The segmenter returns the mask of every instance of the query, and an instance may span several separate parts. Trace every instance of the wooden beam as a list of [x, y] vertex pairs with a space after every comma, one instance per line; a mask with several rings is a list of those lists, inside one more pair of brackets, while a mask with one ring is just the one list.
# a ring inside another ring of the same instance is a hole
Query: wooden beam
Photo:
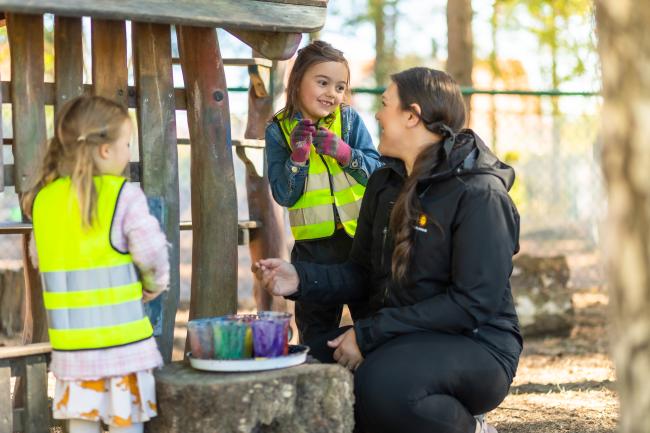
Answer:
[[49, 433], [49, 426], [47, 372], [47, 366], [45, 356], [40, 355], [25, 359], [25, 379], [26, 385], [25, 406], [25, 413], [23, 419], [23, 433]]
[[94, 86], [94, 94], [103, 96], [128, 106], [128, 76], [126, 46], [126, 23], [122, 21], [103, 20], [95, 19], [92, 22], [92, 79]]
[[14, 139], [15, 179], [16, 192], [21, 193], [29, 188], [30, 177], [35, 173], [40, 165], [40, 160], [45, 144], [46, 137], [43, 76], [44, 78], [44, 55], [43, 22], [42, 16], [13, 14], [7, 14], [8, 33], [11, 49], [11, 64], [12, 78], [11, 83], [13, 134]]
[[102, 0], [1, 0], [0, 5], [2, 10], [15, 12], [36, 14], [51, 13], [56, 15], [80, 17], [84, 16], [112, 20], [124, 20], [192, 26], [219, 27], [228, 27], [248, 30], [308, 33], [320, 30], [324, 25], [327, 11], [326, 3], [310, 0], [292, 0], [284, 2], [257, 0], [150, 0], [128, 1]]
[[[0, 192], [4, 191], [5, 187], [4, 178], [4, 166], [3, 149], [0, 144]], [[4, 139], [2, 125], [2, 113], [0, 110], [0, 143], [4, 143]], [[0, 101], [2, 101], [2, 90], [0, 87]]]
[[227, 31], [259, 53], [264, 57], [275, 60], [286, 60], [292, 57], [298, 49], [302, 36], [300, 33], [284, 33], [269, 31], [255, 31], [243, 30], [235, 28], [226, 28]]
[[177, 30], [181, 62], [187, 94], [187, 116], [191, 142], [193, 247], [191, 300], [189, 318], [213, 316], [237, 312], [237, 206], [234, 171], [230, 138], [230, 120], [227, 89], [223, 65], [215, 29], [179, 26]]
[[[133, 36], [134, 66], [137, 102], [139, 143], [141, 170], [140, 182], [149, 200], [159, 206], [151, 206], [162, 227], [171, 246], [170, 253], [170, 289], [168, 293], [151, 302], [161, 303], [162, 311], [155, 317], [151, 317], [159, 347], [166, 363], [171, 362], [173, 346], [175, 318], [180, 294], [179, 263], [180, 259], [179, 216], [179, 191], [174, 94], [171, 53], [171, 31], [169, 25], [142, 23], [133, 23]], [[160, 311], [160, 305], [151, 305], [151, 312]]]
[[[30, 188], [31, 176], [37, 172], [45, 145], [46, 135], [44, 97], [44, 56], [43, 17], [39, 15], [26, 15], [6, 13], [7, 29], [11, 50], [11, 62], [12, 78], [11, 83], [13, 134], [14, 174], [15, 190], [20, 194]], [[47, 341], [47, 322], [43, 303], [41, 282], [38, 272], [32, 265], [29, 253], [29, 242], [31, 234], [24, 234], [22, 241], [22, 253], [26, 292], [24, 305], [26, 310], [22, 336], [23, 344]], [[15, 385], [15, 395], [14, 404], [21, 405], [26, 382], [18, 380]]]
[[14, 346], [0, 347], [0, 360], [39, 355], [49, 354], [51, 351], [51, 347], [50, 343], [36, 343], [20, 346]]
[[63, 104], [77, 96], [82, 95], [84, 91], [83, 82], [83, 66], [82, 27], [81, 18], [72, 18], [56, 16], [54, 27], [55, 71], [55, 111], [57, 114]]
[[9, 361], [4, 360], [0, 360], [0, 432], [13, 432], [13, 413], [11, 393], [11, 366]]
[[[249, 242], [249, 248], [252, 262], [265, 257], [278, 257], [288, 259], [284, 220], [284, 210], [276, 203], [271, 194], [268, 178], [256, 168], [254, 162], [247, 158], [241, 158], [245, 162], [246, 172], [246, 185], [249, 213], [251, 219], [261, 221], [264, 229], [251, 232]], [[268, 92], [260, 92], [256, 80], [262, 81], [263, 89], [272, 88], [271, 76], [249, 68], [251, 83], [248, 95], [248, 116], [244, 142], [260, 142], [264, 138], [267, 121], [273, 114], [273, 95]], [[253, 292], [258, 310], [286, 310], [286, 301], [282, 298], [272, 297], [262, 288], [260, 279], [253, 278]], [[240, 157], [244, 156], [247, 149], [238, 147], [237, 151]], [[250, 149], [251, 152], [264, 152], [260, 149]]]

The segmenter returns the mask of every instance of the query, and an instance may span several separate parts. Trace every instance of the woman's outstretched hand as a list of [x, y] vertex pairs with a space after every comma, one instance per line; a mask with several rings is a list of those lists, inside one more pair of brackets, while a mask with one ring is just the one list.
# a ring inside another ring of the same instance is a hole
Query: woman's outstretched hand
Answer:
[[261, 281], [264, 289], [271, 294], [277, 296], [288, 296], [298, 292], [299, 276], [294, 266], [284, 260], [275, 258], [269, 259], [262, 259], [253, 264], [252, 270]]
[[333, 340], [327, 342], [328, 346], [335, 349], [333, 357], [339, 364], [353, 371], [355, 371], [359, 365], [363, 362], [364, 358], [357, 344], [356, 337], [355, 328], [351, 328]]

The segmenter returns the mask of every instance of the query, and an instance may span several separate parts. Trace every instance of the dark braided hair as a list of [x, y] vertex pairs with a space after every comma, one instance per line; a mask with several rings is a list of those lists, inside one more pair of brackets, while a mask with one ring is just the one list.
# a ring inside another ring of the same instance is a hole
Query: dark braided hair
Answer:
[[[416, 158], [412, 171], [405, 182], [392, 210], [390, 220], [390, 229], [394, 239], [394, 248], [392, 258], [392, 273], [394, 281], [404, 281], [408, 272], [413, 245], [413, 228], [422, 212], [422, 207], [416, 191], [418, 180], [429, 173], [437, 161], [441, 159], [443, 149], [448, 153], [459, 130], [464, 127], [466, 114], [464, 101], [459, 87], [450, 75], [445, 72], [422, 67], [415, 67], [390, 76], [396, 85], [402, 109], [411, 111], [420, 118], [427, 130], [441, 137], [441, 141], [425, 147]], [[420, 107], [420, 114], [412, 108], [413, 103]], [[429, 217], [428, 220], [441, 229], [437, 223]]]

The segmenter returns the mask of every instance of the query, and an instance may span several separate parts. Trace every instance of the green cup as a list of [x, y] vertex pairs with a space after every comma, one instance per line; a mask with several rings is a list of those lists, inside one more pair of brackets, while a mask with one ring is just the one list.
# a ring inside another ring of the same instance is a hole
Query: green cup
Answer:
[[250, 351], [247, 347], [246, 340], [247, 333], [249, 333], [250, 325], [244, 321], [234, 318], [223, 317], [214, 319], [213, 324], [214, 348], [216, 359], [242, 359], [251, 357]]

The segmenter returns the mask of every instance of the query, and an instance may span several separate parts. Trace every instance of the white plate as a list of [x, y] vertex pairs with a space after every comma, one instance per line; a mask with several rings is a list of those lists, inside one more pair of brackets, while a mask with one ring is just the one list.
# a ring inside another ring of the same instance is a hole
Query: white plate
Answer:
[[192, 357], [191, 352], [188, 355], [191, 366], [196, 369], [208, 371], [227, 372], [242, 372], [268, 370], [284, 368], [301, 364], [305, 362], [309, 347], [304, 345], [289, 345], [289, 355], [273, 358], [258, 358], [234, 360], [200, 359]]

